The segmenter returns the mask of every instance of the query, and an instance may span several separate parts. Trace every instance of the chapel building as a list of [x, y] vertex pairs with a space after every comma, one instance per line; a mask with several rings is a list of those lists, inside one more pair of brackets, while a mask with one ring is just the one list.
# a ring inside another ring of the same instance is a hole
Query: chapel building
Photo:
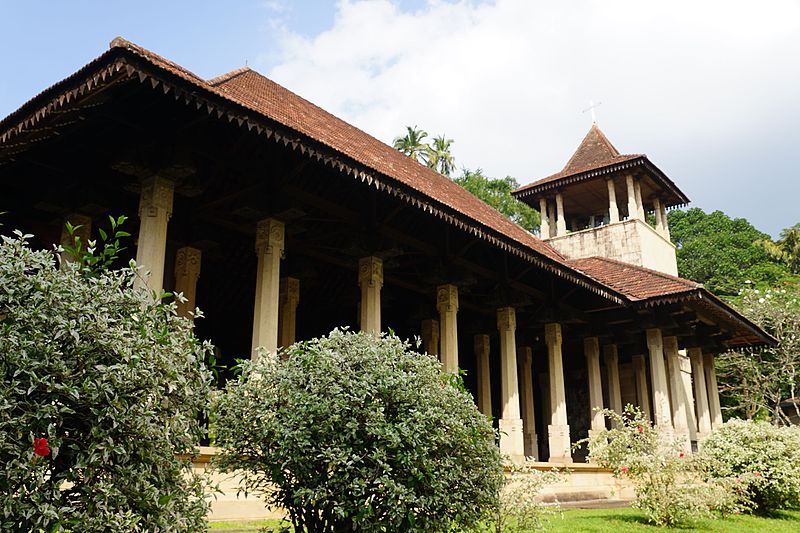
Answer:
[[0, 177], [4, 232], [19, 228], [35, 235], [34, 245], [46, 248], [65, 240], [64, 222], [79, 224], [83, 242], [98, 235], [109, 215], [127, 215], [134, 240], [122, 259], [135, 259], [141, 270], [140, 287], [182, 292], [189, 301], [179, 309], [191, 321], [197, 305], [206, 317], [195, 321], [196, 334], [215, 343], [221, 362], [266, 352], [343, 327], [373, 332], [395, 331], [402, 338], [421, 337], [424, 350], [439, 358], [445, 372], [466, 371], [465, 382], [481, 411], [494, 418], [501, 432], [500, 448], [512, 461], [534, 460], [562, 464], [585, 459], [571, 444], [607, 424], [593, 408], [639, 405], [658, 427], [683, 439], [688, 451], [722, 422], [713, 355], [735, 347], [774, 344], [775, 340], [697, 283], [677, 277], [674, 246], [670, 243], [665, 211], [689, 200], [645, 155], [620, 155], [595, 124], [562, 171], [514, 191], [517, 198], [541, 210], [541, 237], [524, 230], [456, 184], [249, 68], [242, 68], [209, 80], [120, 37], [101, 56], [36, 96], [0, 122]]

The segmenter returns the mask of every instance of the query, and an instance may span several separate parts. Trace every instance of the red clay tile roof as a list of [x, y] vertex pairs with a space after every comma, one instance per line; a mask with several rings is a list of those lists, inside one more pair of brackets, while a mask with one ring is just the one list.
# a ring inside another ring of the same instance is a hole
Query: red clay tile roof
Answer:
[[701, 284], [688, 280], [646, 268], [615, 260], [601, 257], [590, 257], [568, 261], [571, 266], [597, 280], [609, 287], [623, 294], [633, 301], [639, 301], [661, 296], [692, 292], [703, 287]]
[[669, 302], [682, 301], [702, 313], [713, 318], [716, 323], [726, 323], [732, 325], [736, 334], [728, 341], [730, 346], [740, 346], [766, 344], [774, 346], [777, 341], [748, 319], [704, 288], [702, 284], [647, 268], [597, 256], [568, 261], [571, 266], [597, 280], [610, 288], [618, 291], [631, 301], [648, 306]]
[[340, 119], [260, 74], [246, 67], [210, 80], [209, 84], [222, 94], [235, 101], [338, 151], [363, 164], [408, 186], [498, 232], [505, 235], [555, 261], [563, 262], [564, 257], [551, 247], [498, 212], [448, 178], [432, 170], [352, 125]]
[[620, 154], [597, 125], [593, 124], [589, 131], [563, 169], [559, 172], [519, 188], [516, 193], [567, 177], [636, 159], [646, 157], [642, 154]]

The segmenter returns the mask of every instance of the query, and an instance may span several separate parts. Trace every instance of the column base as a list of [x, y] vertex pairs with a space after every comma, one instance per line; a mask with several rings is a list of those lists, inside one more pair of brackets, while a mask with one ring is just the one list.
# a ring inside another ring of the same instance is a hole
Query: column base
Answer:
[[690, 436], [688, 429], [684, 429], [674, 430], [673, 434], [675, 439], [676, 440], [680, 441], [682, 449], [687, 453], [691, 453], [692, 449]]
[[514, 464], [522, 464], [525, 460], [525, 454], [523, 434], [523, 423], [521, 419], [499, 419], [500, 441], [500, 451], [502, 455], [508, 457]]
[[524, 432], [524, 445], [525, 457], [534, 461], [538, 461], [538, 435], [534, 432]]
[[562, 463], [572, 463], [570, 433], [568, 425], [548, 425], [548, 429], [549, 449], [550, 453], [548, 461]]

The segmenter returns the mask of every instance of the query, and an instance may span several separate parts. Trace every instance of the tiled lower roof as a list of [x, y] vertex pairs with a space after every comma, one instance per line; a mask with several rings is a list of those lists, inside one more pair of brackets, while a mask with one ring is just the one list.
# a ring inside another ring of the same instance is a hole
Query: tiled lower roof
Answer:
[[646, 300], [655, 297], [690, 292], [704, 288], [701, 284], [685, 279], [643, 267], [603, 257], [590, 257], [568, 261], [571, 266], [623, 294], [632, 301]]

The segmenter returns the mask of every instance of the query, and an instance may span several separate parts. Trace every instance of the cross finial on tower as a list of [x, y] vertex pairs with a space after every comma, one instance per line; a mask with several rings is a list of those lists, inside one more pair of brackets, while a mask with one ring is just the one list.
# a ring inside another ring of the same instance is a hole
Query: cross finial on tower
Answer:
[[592, 124], [596, 124], [597, 122], [595, 110], [598, 107], [603, 103], [601, 102], [594, 103], [593, 100], [589, 100], [589, 107], [583, 110], [582, 113], [586, 113], [587, 111], [591, 111]]

